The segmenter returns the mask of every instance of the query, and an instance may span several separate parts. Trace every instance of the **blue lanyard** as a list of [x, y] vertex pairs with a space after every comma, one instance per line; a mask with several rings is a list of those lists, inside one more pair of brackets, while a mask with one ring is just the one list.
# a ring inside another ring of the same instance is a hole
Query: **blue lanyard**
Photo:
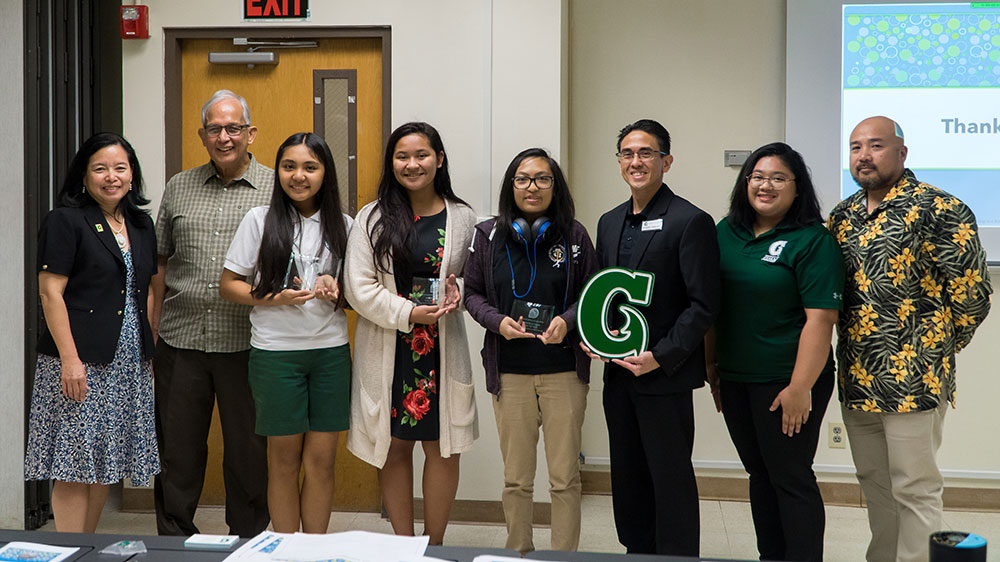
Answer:
[[511, 278], [512, 290], [514, 297], [520, 299], [526, 297], [530, 292], [533, 286], [537, 271], [537, 246], [538, 238], [536, 238], [531, 249], [525, 243], [526, 253], [529, 259], [530, 280], [528, 289], [522, 294], [517, 294], [515, 276], [509, 249], [509, 244], [505, 242], [505, 249], [507, 253], [508, 261], [511, 273]]

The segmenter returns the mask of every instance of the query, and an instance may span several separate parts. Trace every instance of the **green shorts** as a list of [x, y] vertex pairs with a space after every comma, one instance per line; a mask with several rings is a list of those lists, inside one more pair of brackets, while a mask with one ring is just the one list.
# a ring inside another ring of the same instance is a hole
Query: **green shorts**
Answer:
[[338, 347], [295, 351], [267, 351], [251, 347], [249, 361], [249, 381], [256, 409], [255, 433], [268, 436], [294, 435], [311, 431], [334, 432], [349, 429], [351, 362], [349, 343]]

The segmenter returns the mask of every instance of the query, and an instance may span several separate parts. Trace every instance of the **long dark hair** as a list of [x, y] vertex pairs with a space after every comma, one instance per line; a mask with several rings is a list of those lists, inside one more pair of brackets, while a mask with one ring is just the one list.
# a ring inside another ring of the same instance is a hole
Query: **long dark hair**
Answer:
[[743, 165], [732, 192], [728, 220], [731, 225], [739, 225], [752, 230], [757, 214], [749, 202], [747, 176], [751, 174], [759, 160], [768, 157], [777, 157], [792, 173], [795, 178], [796, 197], [781, 222], [782, 225], [799, 227], [823, 221], [818, 200], [809, 170], [800, 154], [785, 143], [775, 142], [763, 146], [755, 150], [747, 159]]
[[121, 146], [127, 155], [132, 174], [131, 187], [118, 203], [118, 209], [136, 226], [145, 227], [148, 222], [136, 220], [142, 214], [149, 215], [149, 210], [138, 207], [151, 202], [144, 195], [144, 184], [140, 165], [136, 154], [132, 146], [126, 139], [114, 133], [101, 132], [93, 135], [81, 145], [70, 164], [60, 190], [58, 206], [78, 208], [98, 204], [84, 188], [83, 180], [87, 173], [90, 158], [101, 149], [115, 145]]
[[518, 167], [526, 160], [539, 157], [547, 162], [552, 172], [553, 180], [551, 202], [545, 214], [552, 223], [551, 231], [555, 235], [552, 239], [569, 236], [575, 216], [575, 206], [565, 177], [558, 163], [543, 148], [529, 148], [516, 155], [505, 171], [501, 185], [498, 203], [498, 212], [496, 225], [498, 242], [504, 243], [511, 234], [513, 221], [523, 215], [516, 204], [514, 196], [514, 180]]
[[426, 138], [435, 154], [441, 156], [440, 166], [436, 171], [433, 184], [435, 193], [447, 201], [468, 206], [464, 201], [457, 197], [452, 189], [448, 166], [448, 160], [439, 132], [432, 126], [423, 122], [412, 122], [402, 125], [393, 131], [387, 141], [384, 153], [382, 172], [377, 192], [378, 217], [372, 226], [373, 215], [369, 216], [367, 228], [371, 231], [373, 251], [377, 268], [389, 274], [388, 264], [395, 262], [399, 274], [408, 277], [412, 241], [415, 234], [414, 217], [407, 190], [396, 180], [393, 164], [395, 148], [401, 139], [412, 134], [419, 134]]
[[[275, 175], [269, 210], [266, 215], [254, 279], [258, 279], [252, 290], [252, 295], [257, 298], [263, 298], [269, 294], [280, 292], [283, 288], [290, 255], [292, 251], [295, 226], [302, 227], [302, 217], [282, 187], [280, 181], [280, 167], [286, 148], [303, 144], [325, 167], [322, 186], [315, 196], [321, 225], [322, 241], [329, 251], [333, 260], [342, 259], [345, 253], [347, 236], [345, 221], [341, 208], [335, 165], [330, 149], [324, 140], [314, 133], [303, 132], [294, 134], [287, 138], [278, 149], [275, 158]], [[343, 302], [343, 297], [337, 303], [338, 308]]]

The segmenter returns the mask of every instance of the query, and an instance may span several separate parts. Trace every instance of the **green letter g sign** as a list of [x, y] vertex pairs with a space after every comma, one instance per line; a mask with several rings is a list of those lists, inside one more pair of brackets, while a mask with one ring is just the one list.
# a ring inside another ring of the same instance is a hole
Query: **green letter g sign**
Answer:
[[[647, 320], [633, 305], [646, 306], [651, 302], [654, 278], [653, 273], [617, 268], [608, 268], [598, 272], [587, 282], [580, 295], [577, 307], [577, 325], [582, 342], [595, 354], [609, 358], [621, 358], [640, 354], [647, 349], [649, 334]], [[611, 333], [608, 320], [612, 300], [617, 293], [625, 294], [627, 304], [619, 305], [618, 310], [627, 318], [617, 335]]]

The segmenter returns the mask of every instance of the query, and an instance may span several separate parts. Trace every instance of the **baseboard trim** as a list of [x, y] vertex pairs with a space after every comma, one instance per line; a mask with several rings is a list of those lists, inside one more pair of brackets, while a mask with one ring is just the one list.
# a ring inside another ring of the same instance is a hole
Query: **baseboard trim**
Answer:
[[[505, 523], [502, 505], [501, 501], [477, 500], [456, 500], [453, 506], [451, 514], [451, 522], [501, 524]], [[154, 497], [152, 488], [138, 488], [132, 487], [122, 489], [122, 511], [129, 512], [154, 512]], [[551, 521], [551, 503], [535, 502], [534, 507], [534, 525], [541, 526], [549, 526]], [[423, 520], [423, 498], [416, 498], [414, 504], [414, 515], [416, 520]]]
[[[1000, 489], [953, 487], [945, 487], [943, 494], [944, 509], [960, 511], [1000, 512]], [[700, 498], [706, 500], [739, 501], [749, 501], [747, 477], [702, 477], [697, 477]], [[491, 500], [456, 500], [452, 510], [451, 521], [504, 524], [504, 519], [501, 501]], [[826, 505], [854, 507], [865, 507], [865, 501], [859, 485], [855, 483], [818, 482]], [[153, 490], [149, 488], [127, 488], [122, 489], [122, 510], [128, 512], [151, 512], [154, 508]], [[610, 472], [583, 470], [581, 474], [583, 494], [611, 495]], [[534, 505], [534, 524], [542, 526], [549, 525], [551, 520], [551, 504], [537, 501]], [[417, 498], [413, 506], [416, 519], [422, 519], [423, 499]]]

